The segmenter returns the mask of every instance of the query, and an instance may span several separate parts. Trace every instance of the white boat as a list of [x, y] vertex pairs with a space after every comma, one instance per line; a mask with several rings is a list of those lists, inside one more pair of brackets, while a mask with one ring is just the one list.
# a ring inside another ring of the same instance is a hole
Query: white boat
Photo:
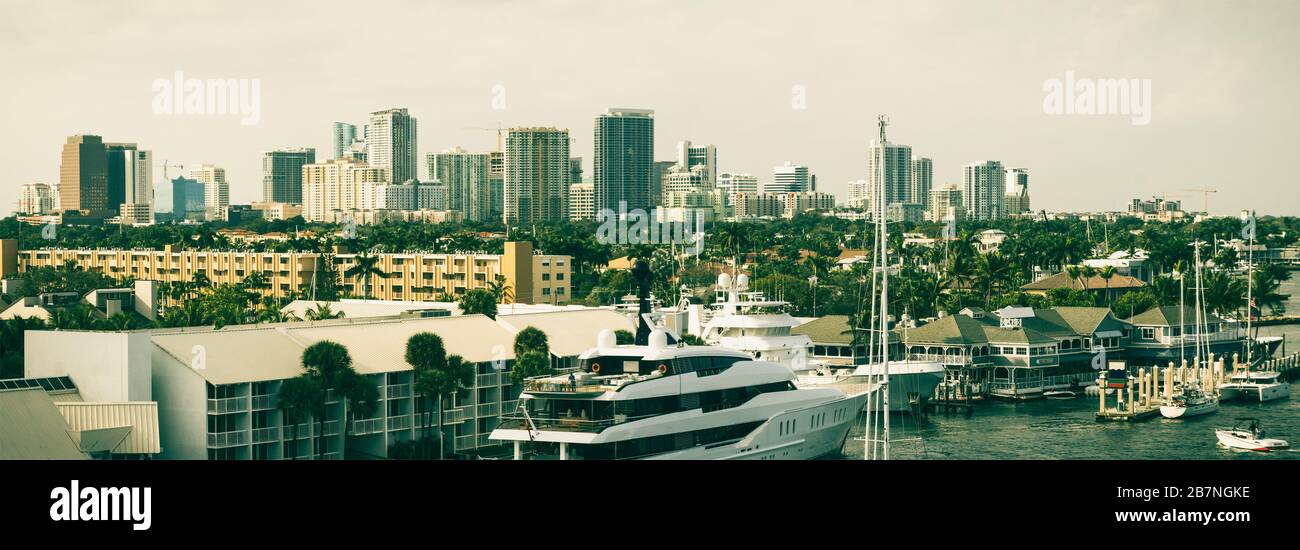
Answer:
[[1051, 390], [1043, 393], [1043, 396], [1049, 399], [1059, 400], [1072, 399], [1076, 398], [1078, 394], [1076, 392], [1067, 390]]
[[1170, 403], [1161, 406], [1160, 411], [1162, 416], [1173, 419], [1190, 417], [1212, 413], [1218, 410], [1219, 405], [1218, 399], [1205, 393], [1198, 388], [1190, 386], [1183, 388], [1181, 393], [1173, 396]]
[[646, 346], [616, 345], [613, 332], [606, 330], [600, 333], [596, 347], [581, 354], [577, 372], [526, 379], [518, 412], [502, 416], [490, 439], [514, 442], [514, 458], [522, 459], [527, 446], [531, 457], [569, 459], [752, 459], [761, 460], [810, 459], [841, 451], [853, 421], [867, 399], [867, 392], [850, 395], [834, 388], [796, 389], [792, 370], [781, 364], [755, 360], [744, 352], [709, 346], [669, 345], [666, 331], [654, 329]]
[[1264, 371], [1247, 371], [1233, 374], [1227, 382], [1217, 385], [1221, 400], [1245, 400], [1263, 402], [1288, 398], [1290, 394], [1290, 385], [1284, 381], [1280, 380], [1280, 373]]
[[[1266, 452], [1273, 450], [1289, 449], [1289, 444], [1286, 440], [1266, 438], [1266, 433], [1259, 425], [1258, 420], [1251, 418], [1240, 418], [1237, 425], [1231, 428], [1221, 428], [1214, 430], [1220, 446], [1235, 449]], [[1242, 426], [1242, 422], [1249, 422], [1247, 426]]]
[[[944, 380], [945, 370], [941, 363], [909, 360], [905, 361], [889, 361], [889, 400], [891, 412], [910, 412], [923, 405], [935, 392], [935, 388]], [[883, 374], [882, 364], [877, 363], [849, 368], [832, 369], [826, 366], [797, 376], [796, 387], [803, 388], [831, 387], [850, 393], [859, 393], [868, 390]], [[879, 409], [879, 400], [872, 404], [872, 409]]]
[[809, 371], [808, 358], [813, 344], [809, 336], [792, 334], [791, 330], [802, 323], [789, 313], [790, 304], [784, 301], [767, 299], [762, 292], [750, 291], [748, 276], [742, 272], [733, 279], [729, 273], [721, 273], [718, 277], [715, 301], [705, 313], [705, 318], [699, 335], [705, 343], [746, 352], [758, 360], [785, 364], [797, 372]]

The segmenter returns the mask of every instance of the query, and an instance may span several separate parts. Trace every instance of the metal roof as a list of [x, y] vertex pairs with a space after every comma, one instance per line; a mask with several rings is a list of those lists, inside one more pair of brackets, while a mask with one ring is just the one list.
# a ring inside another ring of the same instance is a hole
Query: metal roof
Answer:
[[546, 334], [551, 353], [558, 357], [576, 357], [586, 350], [596, 347], [598, 334], [605, 329], [635, 331], [636, 325], [630, 317], [617, 311], [608, 309], [587, 309], [581, 310], [563, 311], [509, 315], [498, 315], [497, 322], [510, 331], [513, 345], [513, 335], [530, 326], [535, 327]]
[[115, 428], [129, 428], [124, 439], [119, 439], [116, 445], [109, 449], [105, 449], [117, 454], [157, 454], [161, 452], [157, 402], [132, 402], [116, 403], [94, 402], [56, 402], [55, 405], [73, 431], [82, 432], [81, 440], [82, 448], [90, 450], [87, 446], [87, 432], [98, 432]]
[[68, 460], [89, 458], [80, 450], [79, 445], [71, 433], [68, 425], [44, 390], [37, 388], [0, 390], [0, 418], [7, 420], [0, 423], [0, 460], [17, 459], [53, 459]]

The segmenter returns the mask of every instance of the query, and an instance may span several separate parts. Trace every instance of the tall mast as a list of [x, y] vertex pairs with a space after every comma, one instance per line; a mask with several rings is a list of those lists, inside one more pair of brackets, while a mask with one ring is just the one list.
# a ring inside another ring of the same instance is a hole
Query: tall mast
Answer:
[[884, 460], [889, 460], [890, 440], [889, 365], [888, 350], [889, 341], [888, 326], [888, 293], [887, 222], [885, 216], [887, 212], [887, 183], [886, 179], [887, 149], [886, 129], [889, 118], [885, 115], [878, 115], [880, 156], [878, 164], [880, 173], [878, 193], [877, 221], [879, 254], [881, 273], [881, 282], [879, 326], [881, 337], [882, 381], [880, 385], [881, 397], [880, 413], [883, 420], [882, 444]]
[[1249, 211], [1245, 218], [1244, 236], [1248, 239], [1247, 301], [1246, 338], [1246, 351], [1245, 355], [1247, 368], [1251, 364], [1253, 344], [1253, 339], [1251, 332], [1254, 305], [1252, 293], [1253, 277], [1253, 245], [1255, 237], [1255, 228], [1254, 211]]

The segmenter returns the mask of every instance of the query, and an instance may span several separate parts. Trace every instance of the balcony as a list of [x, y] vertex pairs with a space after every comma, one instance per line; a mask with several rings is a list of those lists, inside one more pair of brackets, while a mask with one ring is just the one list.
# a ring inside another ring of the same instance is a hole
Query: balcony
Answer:
[[485, 403], [477, 406], [477, 417], [493, 417], [501, 415], [501, 407], [499, 403]]
[[354, 420], [352, 424], [351, 433], [354, 435], [364, 435], [384, 432], [385, 426], [385, 418], [374, 418], [372, 419]]
[[455, 443], [454, 446], [454, 450], [465, 450], [477, 447], [478, 435], [466, 435], [464, 436], [458, 436], [454, 438]]
[[477, 375], [476, 383], [477, 387], [483, 387], [496, 386], [500, 384], [502, 376], [500, 373], [491, 373], [487, 374], [481, 374]]
[[231, 431], [233, 432], [213, 433], [208, 433], [208, 448], [222, 448], [246, 445], [248, 442], [248, 433], [245, 431]]
[[387, 418], [387, 429], [391, 431], [402, 430], [407, 430], [411, 428], [412, 424], [412, 417], [408, 415], [402, 416], [393, 416]]
[[255, 428], [252, 433], [252, 439], [254, 444], [275, 442], [280, 440], [281, 431], [280, 427]]
[[444, 425], [461, 423], [471, 418], [474, 410], [471, 405], [464, 407], [459, 407], [443, 411], [443, 423]]
[[386, 385], [386, 399], [402, 399], [411, 397], [412, 393], [412, 389], [410, 384], [399, 384], [395, 385]]
[[208, 413], [213, 414], [224, 414], [244, 412], [248, 410], [248, 397], [232, 397], [230, 398], [208, 399]]
[[252, 410], [272, 410], [278, 408], [278, 396], [273, 394], [269, 394], [265, 395], [255, 395], [252, 399]]

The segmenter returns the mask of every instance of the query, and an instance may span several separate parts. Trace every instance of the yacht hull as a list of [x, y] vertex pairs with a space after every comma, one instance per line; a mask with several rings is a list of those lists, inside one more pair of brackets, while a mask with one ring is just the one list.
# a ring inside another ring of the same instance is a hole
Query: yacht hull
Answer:
[[1217, 400], [1211, 400], [1206, 402], [1189, 406], [1166, 405], [1160, 407], [1160, 412], [1163, 417], [1173, 419], [1190, 417], [1213, 413], [1219, 409]]
[[1264, 402], [1290, 398], [1290, 385], [1282, 382], [1277, 384], [1226, 384], [1219, 387], [1220, 399], [1227, 401], [1240, 400]]
[[1228, 448], [1263, 452], [1290, 448], [1287, 441], [1276, 439], [1256, 439], [1250, 432], [1235, 430], [1215, 430], [1219, 445]]

